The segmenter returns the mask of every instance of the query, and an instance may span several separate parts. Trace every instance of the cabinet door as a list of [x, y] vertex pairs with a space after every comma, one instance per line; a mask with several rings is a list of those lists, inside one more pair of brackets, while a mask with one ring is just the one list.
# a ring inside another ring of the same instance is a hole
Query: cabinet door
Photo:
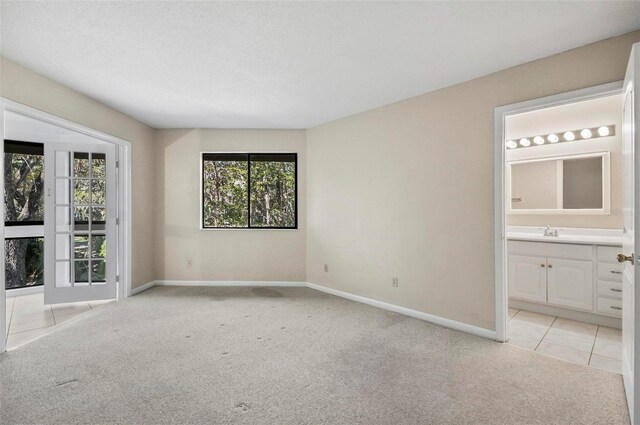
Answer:
[[569, 260], [564, 260], [549, 258], [547, 270], [548, 284], [548, 302], [555, 305], [586, 310], [593, 310], [593, 268], [592, 262]]
[[509, 297], [538, 302], [547, 302], [546, 261], [546, 257], [536, 257], [509, 255], [508, 260], [508, 273]]

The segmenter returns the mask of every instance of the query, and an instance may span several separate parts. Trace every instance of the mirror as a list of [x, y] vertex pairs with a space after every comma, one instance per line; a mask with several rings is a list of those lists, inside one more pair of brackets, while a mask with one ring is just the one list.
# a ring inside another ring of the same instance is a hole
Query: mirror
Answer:
[[609, 209], [609, 152], [585, 155], [539, 159], [514, 162], [509, 163], [507, 168], [510, 198], [508, 203], [510, 207], [508, 212], [512, 214], [579, 214], [583, 213], [600, 214], [607, 214]]

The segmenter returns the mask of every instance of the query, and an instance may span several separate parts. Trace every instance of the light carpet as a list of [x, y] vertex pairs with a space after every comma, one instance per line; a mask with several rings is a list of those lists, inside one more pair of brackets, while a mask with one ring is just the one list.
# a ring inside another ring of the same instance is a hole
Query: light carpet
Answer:
[[0, 355], [0, 424], [555, 424], [629, 424], [621, 376], [551, 358], [305, 288], [156, 287], [126, 300], [88, 313], [86, 317], [17, 350]]

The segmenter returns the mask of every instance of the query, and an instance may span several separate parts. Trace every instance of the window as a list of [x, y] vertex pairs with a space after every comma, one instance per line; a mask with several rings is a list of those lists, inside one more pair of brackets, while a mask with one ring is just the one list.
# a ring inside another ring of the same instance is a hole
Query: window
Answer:
[[5, 212], [4, 217], [6, 229], [5, 250], [5, 289], [12, 289], [39, 285], [43, 285], [44, 267], [43, 255], [44, 251], [43, 226], [44, 222], [44, 149], [43, 144], [6, 140], [4, 144], [5, 184], [4, 201]]
[[44, 148], [42, 144], [6, 140], [4, 144], [5, 154], [5, 226], [22, 225], [44, 225]]
[[297, 229], [297, 153], [204, 153], [202, 157], [202, 228]]
[[5, 239], [5, 260], [6, 280], [5, 289], [12, 289], [33, 286], [43, 285], [44, 271], [44, 238], [39, 237], [25, 238], [9, 238]]

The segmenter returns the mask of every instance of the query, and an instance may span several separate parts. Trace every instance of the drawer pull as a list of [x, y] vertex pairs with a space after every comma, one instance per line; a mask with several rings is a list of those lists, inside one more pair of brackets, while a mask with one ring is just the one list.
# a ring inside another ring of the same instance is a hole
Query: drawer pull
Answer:
[[610, 308], [616, 310], [620, 310], [621, 312], [622, 308], [621, 307], [613, 306], [610, 307]]
[[622, 272], [620, 271], [611, 270], [610, 272], [613, 274], [622, 274]]
[[622, 291], [621, 289], [611, 288], [610, 287], [610, 291], [617, 292], [622, 292]]

